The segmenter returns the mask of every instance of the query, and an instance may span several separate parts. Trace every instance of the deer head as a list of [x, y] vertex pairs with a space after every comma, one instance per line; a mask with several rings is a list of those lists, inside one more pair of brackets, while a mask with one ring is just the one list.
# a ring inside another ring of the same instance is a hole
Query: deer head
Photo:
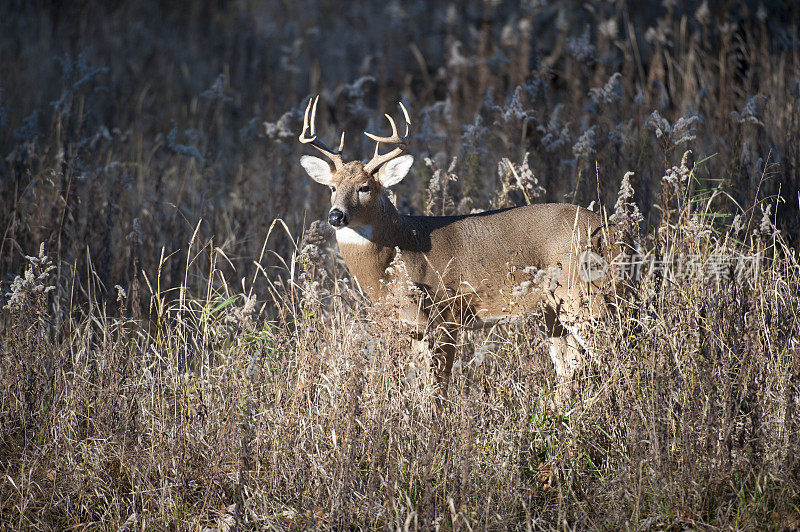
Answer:
[[[389, 115], [385, 115], [391, 125], [392, 133], [389, 137], [380, 137], [370, 133], [363, 133], [376, 142], [375, 152], [371, 160], [365, 164], [360, 161], [343, 162], [342, 153], [344, 142], [344, 133], [342, 133], [338, 150], [333, 150], [324, 145], [317, 137], [315, 129], [316, 110], [319, 96], [309, 101], [305, 112], [303, 129], [299, 138], [300, 142], [309, 144], [324, 154], [331, 162], [307, 154], [301, 157], [300, 163], [313, 180], [329, 187], [331, 191], [331, 208], [328, 215], [328, 222], [336, 229], [348, 227], [356, 229], [371, 225], [384, 209], [389, 200], [385, 189], [400, 182], [408, 172], [413, 162], [412, 155], [401, 155], [408, 146], [410, 120], [406, 108], [400, 103], [406, 123], [405, 135], [399, 135], [394, 121]], [[381, 143], [398, 145], [386, 154], [378, 154]]]

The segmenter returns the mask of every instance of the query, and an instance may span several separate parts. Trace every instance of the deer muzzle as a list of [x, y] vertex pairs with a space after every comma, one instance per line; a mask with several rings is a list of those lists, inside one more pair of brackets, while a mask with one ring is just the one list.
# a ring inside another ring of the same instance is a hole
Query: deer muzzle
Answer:
[[348, 218], [346, 213], [337, 208], [333, 208], [329, 213], [328, 218], [328, 222], [332, 227], [338, 228], [345, 227], [348, 223]]

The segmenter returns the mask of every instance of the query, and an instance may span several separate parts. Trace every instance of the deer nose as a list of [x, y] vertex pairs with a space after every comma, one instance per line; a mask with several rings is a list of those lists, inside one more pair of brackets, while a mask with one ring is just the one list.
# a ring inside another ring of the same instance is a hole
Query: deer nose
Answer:
[[345, 213], [340, 210], [335, 208], [330, 211], [328, 217], [328, 223], [334, 227], [342, 227], [346, 226], [348, 221]]

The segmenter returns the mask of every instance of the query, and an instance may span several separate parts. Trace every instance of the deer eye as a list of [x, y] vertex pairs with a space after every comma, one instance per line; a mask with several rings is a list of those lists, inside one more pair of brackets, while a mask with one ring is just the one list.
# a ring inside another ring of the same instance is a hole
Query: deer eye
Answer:
[[332, 185], [328, 188], [330, 188], [331, 192], [335, 192], [336, 191], [336, 187]]
[[358, 192], [362, 193], [366, 193], [370, 192], [370, 188], [368, 184], [363, 184], [365, 185], [360, 186], [358, 190]]

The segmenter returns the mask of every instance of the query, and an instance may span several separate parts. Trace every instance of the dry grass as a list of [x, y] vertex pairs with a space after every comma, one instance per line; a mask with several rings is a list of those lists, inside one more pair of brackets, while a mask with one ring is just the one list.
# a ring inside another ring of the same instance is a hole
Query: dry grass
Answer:
[[[0, 362], [0, 522], [10, 528], [249, 528], [538, 529], [790, 529], [800, 526], [800, 266], [798, 262], [798, 37], [797, 12], [727, 3], [719, 9], [631, 8], [621, 2], [590, 5], [534, 2], [522, 7], [477, 3], [459, 11], [418, 3], [333, 5], [309, 1], [294, 5], [246, 2], [223, 7], [85, 3], [61, 9], [46, 3], [12, 3], [0, 8], [0, 270], [2, 274]], [[649, 266], [634, 295], [613, 304], [611, 316], [590, 326], [591, 354], [574, 403], [559, 413], [550, 408], [554, 378], [536, 316], [518, 326], [464, 335], [444, 414], [436, 418], [428, 353], [396, 327], [393, 301], [375, 309], [352, 287], [325, 226], [310, 223], [326, 210], [325, 192], [309, 183], [299, 166], [298, 111], [311, 92], [322, 92], [329, 132], [348, 129], [348, 158], [370, 154], [358, 131], [380, 129], [378, 122], [400, 95], [413, 111], [415, 168], [397, 192], [403, 211], [447, 213], [543, 200], [601, 204], [641, 236]]]

